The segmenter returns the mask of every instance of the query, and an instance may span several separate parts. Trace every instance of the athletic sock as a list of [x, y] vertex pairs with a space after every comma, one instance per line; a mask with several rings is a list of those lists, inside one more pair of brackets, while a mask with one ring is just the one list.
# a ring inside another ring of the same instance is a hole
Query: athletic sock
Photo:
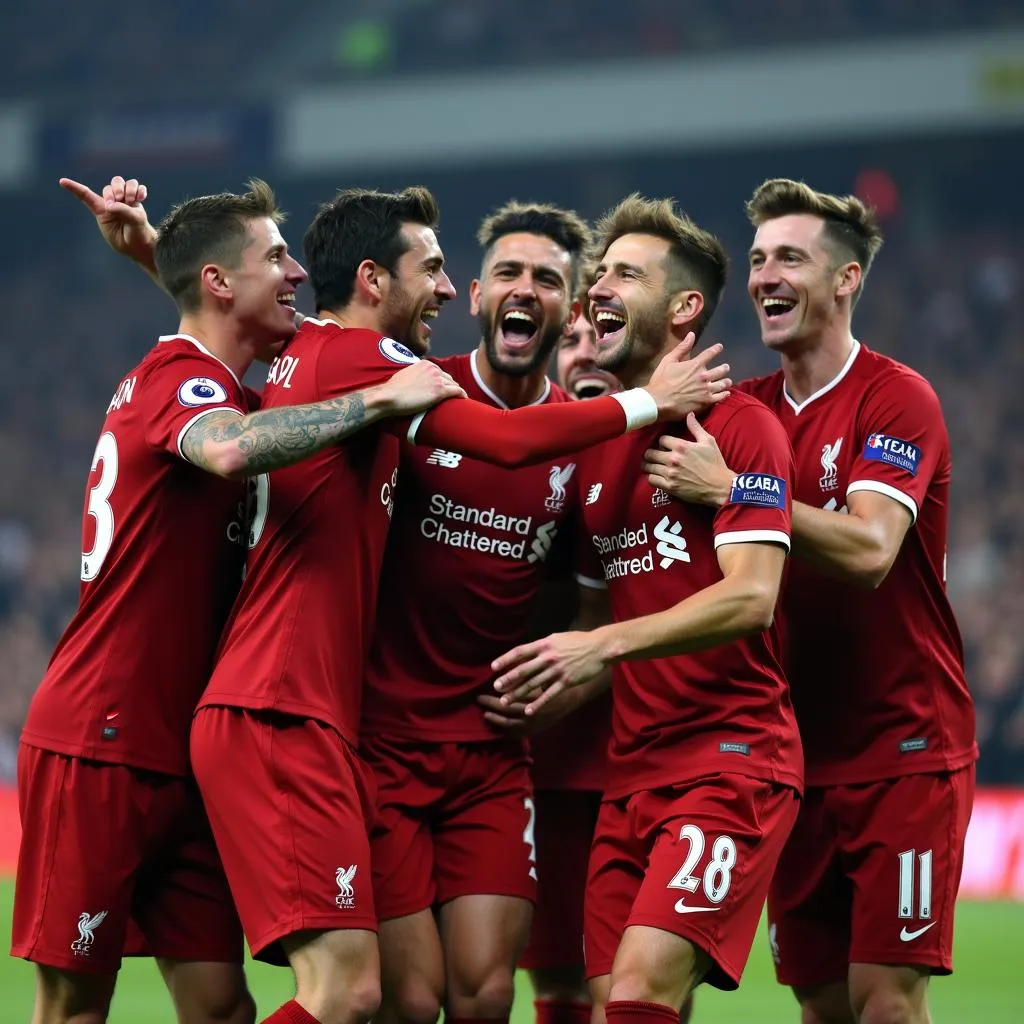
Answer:
[[546, 1000], [538, 999], [534, 1001], [535, 1015], [535, 1024], [589, 1024], [591, 1015], [591, 1004], [582, 1002], [569, 1000]]
[[319, 1024], [321, 1023], [296, 1001], [292, 1000], [283, 1005], [263, 1021], [262, 1024]]
[[651, 1002], [627, 1000], [608, 1001], [605, 1008], [607, 1024], [678, 1024], [679, 1019], [678, 1011], [671, 1007], [661, 1004]]

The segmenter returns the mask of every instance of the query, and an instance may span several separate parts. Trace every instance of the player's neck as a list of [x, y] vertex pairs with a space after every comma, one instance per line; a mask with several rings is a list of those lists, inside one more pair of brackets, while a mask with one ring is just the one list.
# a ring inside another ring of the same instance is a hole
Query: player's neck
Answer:
[[523, 377], [514, 377], [495, 370], [487, 358], [485, 346], [482, 342], [472, 357], [476, 371], [486, 388], [510, 409], [514, 409], [529, 405], [539, 400], [548, 386], [545, 368], [541, 367]]
[[316, 314], [317, 319], [334, 322], [343, 328], [352, 329], [363, 329], [383, 333], [380, 323], [375, 310], [353, 303], [338, 310], [318, 310]]
[[792, 399], [799, 404], [831, 383], [841, 373], [849, 358], [855, 341], [848, 327], [842, 330], [824, 334], [797, 349], [781, 352], [781, 363], [787, 392]]
[[179, 325], [179, 333], [193, 338], [231, 370], [239, 380], [244, 376], [254, 359], [253, 347], [246, 339], [238, 326], [229, 321], [211, 322], [209, 318], [201, 315], [183, 315]]

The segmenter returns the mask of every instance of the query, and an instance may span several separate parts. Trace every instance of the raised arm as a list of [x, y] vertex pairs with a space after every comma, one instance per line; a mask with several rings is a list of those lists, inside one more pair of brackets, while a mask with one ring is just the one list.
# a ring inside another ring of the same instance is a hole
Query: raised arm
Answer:
[[232, 479], [253, 476], [293, 464], [387, 417], [408, 416], [452, 397], [465, 397], [465, 392], [436, 364], [420, 361], [400, 371], [381, 384], [322, 402], [272, 408], [242, 416], [231, 410], [218, 410], [200, 418], [189, 427], [180, 441], [181, 455], [195, 465], [217, 475]]
[[143, 269], [158, 286], [163, 289], [154, 261], [154, 249], [157, 233], [149, 221], [143, 204], [148, 194], [146, 186], [135, 180], [116, 176], [103, 188], [102, 195], [96, 193], [86, 185], [69, 178], [59, 178], [59, 185], [73, 195], [91, 212], [104, 239], [114, 251], [129, 258]]
[[660, 420], [682, 419], [691, 411], [717, 402], [729, 394], [728, 363], [708, 369], [708, 364], [723, 351], [719, 343], [688, 359], [693, 343], [692, 334], [662, 360], [647, 386], [584, 402], [545, 405], [511, 410], [497, 410], [478, 402], [449, 403], [414, 419], [407, 436], [415, 444], [448, 449], [511, 469], [570, 453]]

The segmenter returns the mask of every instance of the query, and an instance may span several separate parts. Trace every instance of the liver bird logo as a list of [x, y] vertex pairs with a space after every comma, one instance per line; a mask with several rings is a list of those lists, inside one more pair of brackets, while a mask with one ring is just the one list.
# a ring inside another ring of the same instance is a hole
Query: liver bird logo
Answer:
[[571, 463], [563, 468], [556, 465], [552, 466], [549, 472], [549, 484], [552, 491], [545, 501], [545, 507], [551, 511], [561, 511], [566, 497], [565, 486], [571, 478], [576, 467], [576, 463]]

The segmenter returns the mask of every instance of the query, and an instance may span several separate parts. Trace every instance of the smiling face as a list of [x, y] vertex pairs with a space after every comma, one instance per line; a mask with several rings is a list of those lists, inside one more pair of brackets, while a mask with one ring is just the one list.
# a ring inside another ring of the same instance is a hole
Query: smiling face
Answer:
[[598, 367], [596, 362], [597, 340], [595, 329], [584, 316], [580, 316], [563, 334], [558, 343], [556, 354], [556, 369], [558, 382], [574, 399], [581, 400], [599, 397], [619, 391], [622, 385], [614, 375]]
[[221, 270], [230, 285], [232, 313], [261, 358], [295, 333], [295, 291], [308, 277], [303, 267], [291, 256], [275, 221], [269, 217], [250, 220], [247, 225], [248, 243], [242, 251], [238, 267]]
[[433, 229], [425, 225], [406, 223], [400, 229], [407, 248], [397, 261], [394, 274], [387, 276], [380, 316], [380, 331], [390, 337], [407, 345], [419, 356], [429, 351], [433, 323], [443, 303], [455, 297], [456, 291], [443, 268], [444, 257]]
[[674, 297], [668, 290], [666, 261], [670, 251], [670, 242], [656, 236], [636, 233], [620, 236], [609, 246], [596, 271], [596, 279], [588, 294], [590, 301], [589, 314], [597, 335], [597, 367], [620, 376], [624, 367], [648, 360], [663, 347], [671, 325], [670, 311]]
[[544, 367], [568, 320], [571, 306], [572, 261], [570, 254], [552, 239], [542, 235], [520, 232], [505, 235], [497, 239], [488, 251], [480, 279], [471, 285], [471, 313], [478, 318], [489, 364], [494, 371], [514, 377], [526, 376]]
[[851, 262], [840, 263], [824, 235], [824, 221], [816, 215], [799, 213], [767, 220], [758, 227], [749, 257], [748, 291], [758, 316], [763, 343], [773, 350], [792, 350], [812, 343], [840, 320], [850, 317], [850, 300], [861, 278], [859, 266]]

